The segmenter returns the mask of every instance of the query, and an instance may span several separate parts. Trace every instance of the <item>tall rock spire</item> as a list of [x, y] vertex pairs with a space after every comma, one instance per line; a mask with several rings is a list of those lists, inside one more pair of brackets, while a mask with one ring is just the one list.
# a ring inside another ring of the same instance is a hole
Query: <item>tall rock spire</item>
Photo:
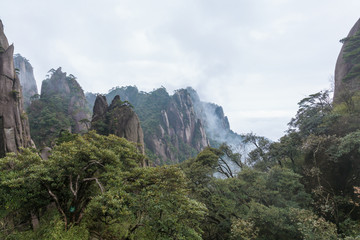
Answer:
[[[102, 95], [98, 95], [95, 101], [95, 104], [93, 110], [93, 117], [91, 123], [91, 128], [96, 131], [100, 134], [104, 135], [113, 134], [117, 136], [122, 137], [136, 144], [139, 151], [143, 154], [145, 154], [144, 143], [144, 137], [143, 133], [138, 116], [132, 109], [127, 102], [122, 102], [119, 95], [115, 96], [115, 97], [109, 107], [107, 103], [106, 97]], [[143, 165], [145, 166], [148, 164], [143, 161]]]
[[25, 106], [26, 109], [30, 104], [31, 99], [34, 95], [38, 94], [38, 90], [36, 82], [34, 77], [33, 68], [28, 60], [20, 55], [21, 54], [15, 54], [14, 57], [14, 63], [15, 69], [18, 69], [19, 73], [19, 77], [22, 88], [24, 106]]
[[14, 46], [9, 44], [4, 32], [4, 27], [0, 19], [0, 157], [4, 157], [7, 152], [16, 152], [21, 147], [30, 147], [32, 142], [31, 140], [28, 120], [23, 108], [23, 101], [21, 88], [19, 79], [15, 72], [13, 56], [14, 50]]

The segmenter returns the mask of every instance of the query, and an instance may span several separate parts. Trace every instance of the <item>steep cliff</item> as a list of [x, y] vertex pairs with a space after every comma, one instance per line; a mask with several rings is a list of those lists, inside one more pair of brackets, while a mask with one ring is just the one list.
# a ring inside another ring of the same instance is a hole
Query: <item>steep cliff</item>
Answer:
[[32, 145], [29, 128], [28, 120], [23, 108], [23, 98], [19, 79], [15, 72], [13, 55], [14, 49], [13, 45], [9, 46], [8, 41], [4, 33], [4, 28], [0, 19], [0, 157], [2, 157], [8, 152], [16, 152], [21, 147], [28, 147]]
[[160, 112], [160, 117], [159, 121], [156, 125], [156, 131], [150, 132], [145, 137], [145, 141], [149, 149], [156, 153], [163, 160], [173, 163], [184, 160], [199, 152], [204, 148], [209, 145], [202, 123], [196, 116], [190, 96], [186, 90], [183, 89], [178, 91], [168, 99], [166, 106]]
[[69, 76], [59, 68], [56, 70], [50, 70], [51, 76], [42, 82], [42, 85], [40, 99], [32, 102], [28, 110], [31, 128], [32, 136], [34, 136], [34, 141], [41, 146], [52, 145], [54, 140], [58, 135], [61, 130], [66, 129], [73, 133], [77, 133], [84, 132], [88, 130], [91, 114], [83, 91], [81, 87], [74, 76], [70, 74]]
[[[195, 155], [204, 148], [209, 145], [202, 122], [196, 115], [190, 95], [185, 89], [177, 91], [171, 97], [164, 88], [157, 89], [149, 93], [143, 92], [139, 92], [136, 87], [128, 86], [129, 87], [113, 88], [107, 95], [108, 101], [113, 99], [116, 95], [120, 95], [123, 100], [130, 102], [141, 121], [141, 125], [144, 132], [144, 140], [148, 156], [157, 164], [170, 163], [177, 163]], [[87, 97], [90, 102], [94, 95], [88, 92]]]
[[222, 107], [215, 104], [201, 101], [196, 91], [193, 88], [189, 87], [186, 90], [188, 91], [191, 97], [197, 117], [204, 123], [204, 127], [207, 135], [211, 144], [211, 146], [216, 147], [220, 146], [220, 144], [225, 143], [234, 147], [239, 146], [242, 141], [242, 137], [238, 134], [234, 132], [230, 129], [230, 125], [228, 119], [225, 115]]
[[360, 63], [359, 59], [360, 43], [360, 18], [352, 28], [346, 38], [342, 40], [343, 44], [336, 63], [335, 74], [334, 102], [337, 103], [342, 102], [346, 96], [352, 95], [356, 91], [360, 91]]
[[145, 153], [144, 146], [144, 137], [143, 133], [138, 116], [136, 114], [132, 109], [127, 102], [123, 102], [118, 95], [116, 95], [109, 107], [106, 101], [106, 97], [102, 95], [98, 95], [95, 101], [95, 104], [93, 110], [93, 115], [91, 123], [91, 129], [95, 130], [100, 134], [106, 135], [113, 134], [117, 136], [122, 137], [128, 140], [137, 144], [139, 151], [143, 154]]
[[23, 99], [24, 105], [26, 109], [30, 104], [30, 98], [38, 94], [38, 90], [36, 82], [34, 76], [33, 69], [30, 63], [27, 59], [23, 57], [19, 54], [15, 54], [14, 57], [14, 68], [18, 70], [19, 74], [20, 83], [22, 87]]

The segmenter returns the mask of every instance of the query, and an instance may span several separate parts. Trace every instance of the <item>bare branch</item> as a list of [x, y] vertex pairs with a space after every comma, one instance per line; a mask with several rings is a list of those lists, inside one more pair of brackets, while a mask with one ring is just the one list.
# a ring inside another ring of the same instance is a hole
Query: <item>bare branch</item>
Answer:
[[58, 211], [62, 214], [64, 221], [65, 225], [65, 229], [67, 229], [67, 218], [65, 213], [61, 207], [59, 201], [57, 197], [50, 189], [50, 188], [47, 187], [49, 195], [55, 200]]
[[72, 176], [70, 173], [69, 177], [69, 181], [70, 189], [76, 199], [77, 196], [77, 193], [73, 188]]
[[84, 177], [83, 182], [95, 180], [99, 187], [101, 191], [101, 193], [104, 193], [104, 189], [102, 185], [98, 179], [99, 178], [85, 178]]
[[92, 165], [97, 164], [101, 166], [102, 167], [104, 167], [104, 165], [98, 161], [96, 160], [90, 160], [88, 164], [89, 165], [87, 165], [83, 168], [83, 172], [84, 171], [90, 167]]
[[224, 165], [220, 164], [219, 163], [219, 167], [223, 170], [223, 168], [225, 169], [228, 174], [232, 177], [233, 177], [232, 171], [230, 167], [223, 158], [220, 157], [219, 159], [222, 163], [223, 162]]

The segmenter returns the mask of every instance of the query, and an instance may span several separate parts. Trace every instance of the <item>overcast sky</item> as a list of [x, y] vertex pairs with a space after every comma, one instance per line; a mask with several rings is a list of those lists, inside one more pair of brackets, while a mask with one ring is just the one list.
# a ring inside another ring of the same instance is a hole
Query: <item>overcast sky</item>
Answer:
[[297, 111], [297, 102], [308, 95], [324, 89], [330, 88], [336, 60], [341, 47], [339, 40], [347, 35], [350, 29], [359, 18], [360, 0], [187, 0], [14, 0], [1, 0], [0, 17], [5, 27], [5, 32], [10, 42], [14, 43], [15, 51], [28, 59], [34, 68], [35, 76], [39, 88], [49, 69], [61, 66], [64, 72], [75, 75], [85, 91], [105, 93], [114, 86], [136, 85], [141, 91], [151, 91], [164, 85], [171, 95], [175, 89], [191, 86], [197, 90], [202, 100], [215, 103], [222, 106], [229, 119], [231, 128], [238, 133], [252, 132], [276, 140], [283, 135], [288, 123]]

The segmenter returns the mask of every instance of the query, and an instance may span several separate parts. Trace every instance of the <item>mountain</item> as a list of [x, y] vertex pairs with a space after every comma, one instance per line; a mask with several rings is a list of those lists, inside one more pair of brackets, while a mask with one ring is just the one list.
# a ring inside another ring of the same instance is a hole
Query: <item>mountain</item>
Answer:
[[228, 119], [225, 115], [222, 107], [215, 104], [201, 101], [196, 91], [193, 88], [189, 87], [185, 89], [190, 94], [194, 107], [197, 116], [204, 124], [205, 129], [207, 136], [209, 139], [212, 147], [219, 147], [222, 143], [226, 143], [234, 148], [238, 147], [242, 141], [242, 137], [238, 134], [234, 132], [230, 129], [230, 125]]
[[16, 152], [21, 147], [28, 147], [32, 145], [30, 134], [28, 119], [23, 107], [23, 97], [19, 79], [15, 71], [13, 55], [14, 50], [14, 46], [9, 44], [4, 32], [4, 28], [0, 19], [0, 157], [2, 157], [8, 152]]
[[56, 70], [50, 70], [51, 76], [42, 82], [40, 99], [33, 100], [28, 110], [32, 136], [34, 136], [34, 141], [40, 146], [47, 146], [53, 144], [53, 140], [57, 137], [61, 130], [67, 130], [73, 133], [80, 133], [88, 130], [91, 114], [83, 90], [72, 74], [68, 75], [59, 68]]
[[23, 98], [25, 108], [26, 108], [30, 105], [31, 97], [35, 96], [38, 94], [38, 90], [36, 82], [34, 77], [33, 68], [29, 61], [25, 58], [23, 57], [19, 54], [15, 54], [14, 57], [14, 66], [16, 70], [18, 70], [19, 74], [18, 74], [22, 88]]
[[[184, 89], [176, 91], [171, 97], [164, 88], [159, 88], [149, 93], [143, 92], [139, 92], [136, 87], [129, 86], [127, 87], [121, 87], [113, 88], [106, 96], [107, 101], [111, 101], [118, 94], [124, 101], [128, 101], [134, 108], [134, 110], [140, 118], [141, 126], [144, 132], [144, 140], [147, 154], [156, 164], [171, 163], [177, 163], [195, 155], [204, 148], [209, 145], [201, 120], [197, 118], [191, 98], [188, 92]], [[88, 93], [86, 94], [90, 106], [93, 104], [94, 94]]]
[[337, 103], [341, 102], [346, 101], [347, 96], [352, 96], [356, 92], [360, 90], [360, 79], [359, 75], [360, 69], [360, 60], [358, 56], [360, 49], [360, 18], [352, 28], [349, 33], [347, 37], [341, 40], [343, 44], [336, 63], [335, 74], [334, 102]]
[[139, 151], [143, 154], [145, 154], [144, 145], [144, 137], [143, 133], [138, 116], [136, 114], [132, 109], [127, 102], [121, 101], [119, 95], [115, 96], [115, 97], [109, 107], [107, 103], [106, 97], [102, 95], [98, 95], [95, 101], [93, 111], [93, 115], [91, 123], [91, 129], [96, 130], [99, 134], [106, 135], [113, 134], [117, 136], [122, 137], [132, 142], [136, 143]]

